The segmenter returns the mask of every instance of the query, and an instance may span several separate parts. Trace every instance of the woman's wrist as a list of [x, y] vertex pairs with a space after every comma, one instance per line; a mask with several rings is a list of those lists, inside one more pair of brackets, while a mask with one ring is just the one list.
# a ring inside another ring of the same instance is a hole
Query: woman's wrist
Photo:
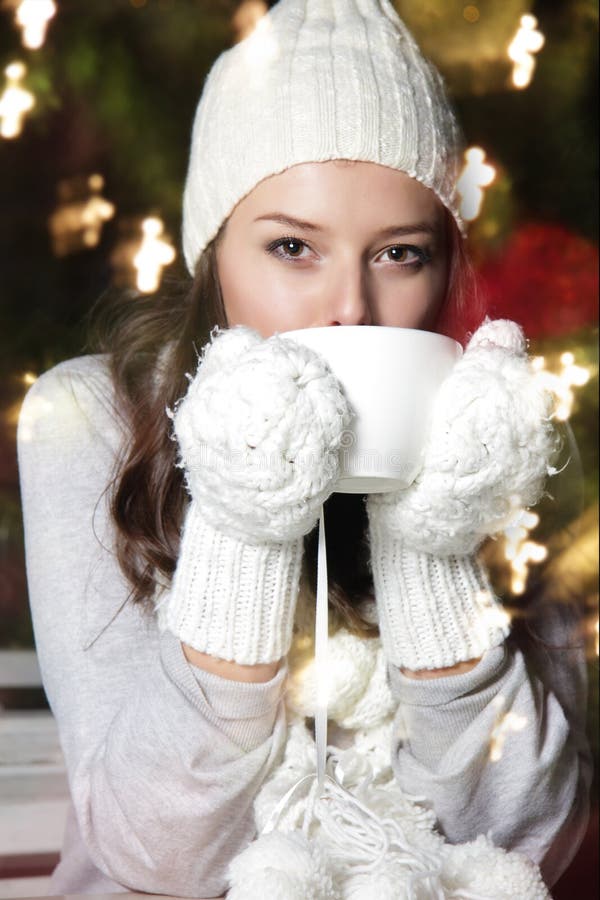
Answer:
[[415, 671], [404, 668], [399, 669], [406, 677], [418, 680], [424, 680], [450, 676], [464, 673], [474, 668], [480, 662], [481, 656], [475, 659], [460, 662], [452, 666], [435, 669], [424, 669]]
[[250, 683], [263, 683], [271, 680], [278, 672], [281, 660], [275, 662], [251, 665], [244, 665], [218, 658], [196, 650], [181, 641], [182, 649], [187, 660], [193, 665], [203, 670], [229, 680]]

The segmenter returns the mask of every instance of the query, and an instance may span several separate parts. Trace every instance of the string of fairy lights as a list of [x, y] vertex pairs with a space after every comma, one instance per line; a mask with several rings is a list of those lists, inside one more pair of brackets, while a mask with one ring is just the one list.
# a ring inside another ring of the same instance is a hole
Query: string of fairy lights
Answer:
[[[74, 184], [63, 182], [58, 187], [59, 205], [48, 222], [54, 252], [60, 256], [95, 246], [99, 243], [103, 224], [116, 214], [115, 205], [101, 196], [104, 180], [100, 174], [94, 173], [84, 182], [88, 192], [81, 190], [81, 178], [74, 179]], [[143, 294], [154, 291], [159, 287], [163, 269], [175, 260], [176, 252], [164, 232], [164, 225], [158, 216], [151, 216], [139, 222], [139, 247], [131, 254], [130, 265], [137, 287]], [[0, 99], [0, 136], [7, 140], [14, 140], [22, 133], [27, 116], [36, 106], [35, 96], [25, 85], [27, 66], [22, 60], [15, 60], [4, 67], [5, 83]], [[473, 222], [481, 214], [485, 189], [494, 182], [496, 170], [486, 159], [486, 152], [481, 147], [470, 147], [465, 151], [464, 164], [458, 183], [461, 214], [465, 222]], [[537, 28], [537, 19], [531, 15], [522, 15], [514, 36], [506, 49], [506, 54], [513, 64], [512, 85], [523, 90], [531, 81], [535, 68], [535, 55], [544, 45], [544, 36]], [[39, 49], [44, 43], [49, 25], [59, 11], [56, 0], [4, 0], [4, 7], [12, 9], [14, 24], [20, 29], [23, 46], [30, 50]], [[237, 41], [247, 37], [257, 26], [268, 9], [264, 0], [245, 0], [239, 4], [232, 17], [232, 27]], [[475, 7], [468, 6], [464, 11], [465, 18], [473, 21]], [[146, 0], [135, 0], [133, 5], [138, 8], [145, 5]]]
[[[96, 247], [101, 239], [103, 225], [117, 214], [116, 205], [102, 196], [105, 184], [102, 174], [94, 173], [88, 176], [75, 176], [61, 181], [57, 186], [58, 205], [47, 221], [53, 253], [59, 257]], [[152, 293], [160, 287], [163, 270], [176, 259], [176, 251], [164, 230], [164, 223], [158, 215], [143, 217], [137, 223], [135, 236], [114, 252], [111, 261], [141, 293]], [[546, 547], [532, 540], [530, 534], [540, 522], [537, 513], [516, 509], [511, 527], [506, 529], [504, 554], [511, 567], [511, 592], [517, 595], [524, 592], [530, 565], [541, 562], [547, 555]], [[24, 61], [16, 58], [4, 68], [5, 83], [0, 98], [0, 137], [5, 140], [15, 140], [22, 134], [27, 118], [35, 108], [36, 98], [26, 85], [27, 67]], [[495, 181], [496, 171], [482, 147], [472, 146], [465, 151], [463, 167], [457, 185], [460, 201], [460, 213], [466, 223], [474, 222], [481, 214], [487, 188]], [[563, 353], [555, 370], [549, 369], [543, 356], [533, 359], [533, 367], [542, 384], [552, 392], [556, 400], [554, 416], [560, 421], [566, 421], [571, 414], [575, 388], [583, 386], [589, 380], [590, 370], [576, 364], [572, 353]], [[527, 88], [534, 76], [537, 54], [542, 50], [545, 40], [534, 15], [526, 14], [520, 17], [511, 40], [505, 48], [506, 57], [512, 64], [511, 87], [519, 91]], [[54, 0], [3, 0], [3, 7], [12, 10], [14, 25], [20, 30], [23, 47], [35, 51], [43, 46], [50, 23], [60, 15], [59, 3]], [[257, 28], [267, 10], [267, 4], [261, 0], [243, 0], [234, 12], [230, 23], [237, 42]], [[470, 22], [477, 22], [481, 12], [474, 4], [463, 8], [463, 17]], [[147, 0], [130, 0], [132, 7], [142, 8]], [[22, 379], [29, 386], [36, 376], [27, 372]]]
[[[100, 241], [103, 224], [115, 216], [116, 206], [101, 195], [104, 185], [104, 177], [97, 172], [85, 178], [78, 176], [63, 180], [57, 185], [58, 205], [49, 218], [48, 224], [53, 252], [59, 257], [97, 246]], [[164, 233], [164, 222], [157, 216], [148, 216], [140, 220], [138, 241], [131, 242], [128, 267], [138, 290], [143, 293], [154, 293], [160, 286], [163, 269], [176, 259], [176, 251]], [[21, 60], [15, 60], [5, 67], [5, 85], [0, 98], [0, 137], [12, 141], [20, 136], [24, 128], [26, 117], [35, 107], [35, 96], [24, 84], [28, 66]], [[59, 11], [57, 3], [52, 0], [4, 0], [4, 7], [12, 9], [14, 24], [20, 29], [22, 45], [30, 51], [43, 47], [49, 24]], [[241, 18], [240, 25], [248, 28], [248, 19]]]

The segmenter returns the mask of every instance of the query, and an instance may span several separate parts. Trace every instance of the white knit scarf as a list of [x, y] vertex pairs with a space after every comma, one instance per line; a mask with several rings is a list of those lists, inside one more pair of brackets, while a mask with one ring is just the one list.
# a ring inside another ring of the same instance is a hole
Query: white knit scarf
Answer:
[[[327, 638], [327, 571], [323, 514], [319, 524], [318, 581], [314, 657], [307, 653], [307, 635], [299, 636], [289, 655], [290, 673], [286, 702], [289, 724], [284, 759], [259, 791], [254, 806], [259, 837], [230, 863], [228, 900], [370, 900], [544, 900], [550, 897], [538, 867], [525, 856], [496, 847], [486, 835], [461, 845], [450, 845], [436, 829], [436, 816], [426, 798], [406, 794], [395, 781], [390, 761], [391, 733], [395, 704], [386, 679], [386, 662], [379, 639], [362, 639], [342, 628]], [[327, 715], [342, 729], [355, 729], [347, 748], [327, 744]], [[315, 718], [315, 741], [303, 721], [313, 711]]]

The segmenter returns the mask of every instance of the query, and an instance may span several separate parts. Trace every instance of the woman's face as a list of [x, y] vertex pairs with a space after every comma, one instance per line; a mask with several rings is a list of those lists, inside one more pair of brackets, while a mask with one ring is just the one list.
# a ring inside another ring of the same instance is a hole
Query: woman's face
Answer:
[[379, 325], [432, 330], [445, 296], [448, 270], [443, 208], [433, 192], [401, 172], [369, 162], [335, 161], [297, 165], [260, 183], [234, 208], [217, 245], [217, 265], [228, 325], [247, 324], [267, 338], [276, 331], [331, 325]]

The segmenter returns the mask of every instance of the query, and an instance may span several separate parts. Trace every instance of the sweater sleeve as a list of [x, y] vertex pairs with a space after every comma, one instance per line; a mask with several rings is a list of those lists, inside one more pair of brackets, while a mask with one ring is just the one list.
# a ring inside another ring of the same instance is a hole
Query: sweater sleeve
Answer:
[[58, 365], [35, 381], [24, 401], [19, 418], [18, 449], [29, 593], [36, 644], [44, 686], [57, 723], [66, 762], [77, 827], [66, 829], [72, 840], [64, 865], [64, 878], [53, 885], [65, 893], [89, 890], [97, 881], [82, 874], [97, 869], [121, 889], [179, 896], [215, 896], [224, 893], [226, 864], [254, 837], [253, 801], [261, 785], [281, 757], [285, 739], [285, 714], [282, 699], [286, 674], [285, 666], [267, 684], [240, 684], [197, 670], [186, 661], [178, 639], [157, 629], [155, 613], [128, 602], [128, 586], [115, 558], [115, 531], [109, 514], [107, 488], [126, 431], [113, 405], [113, 392], [104, 357], [81, 357]]
[[583, 838], [589, 814], [589, 791], [592, 775], [592, 759], [585, 729], [587, 687], [584, 649], [573, 642], [573, 623], [563, 608], [556, 606], [544, 610], [544, 643], [513, 635], [503, 644], [487, 651], [478, 665], [466, 673], [430, 680], [411, 680], [394, 667], [389, 668], [392, 692], [400, 704], [394, 721], [392, 759], [395, 774], [404, 790], [429, 797], [442, 831], [452, 844], [471, 840], [481, 833], [488, 834], [496, 845], [524, 853], [540, 865], [545, 882], [551, 887], [570, 864]]

